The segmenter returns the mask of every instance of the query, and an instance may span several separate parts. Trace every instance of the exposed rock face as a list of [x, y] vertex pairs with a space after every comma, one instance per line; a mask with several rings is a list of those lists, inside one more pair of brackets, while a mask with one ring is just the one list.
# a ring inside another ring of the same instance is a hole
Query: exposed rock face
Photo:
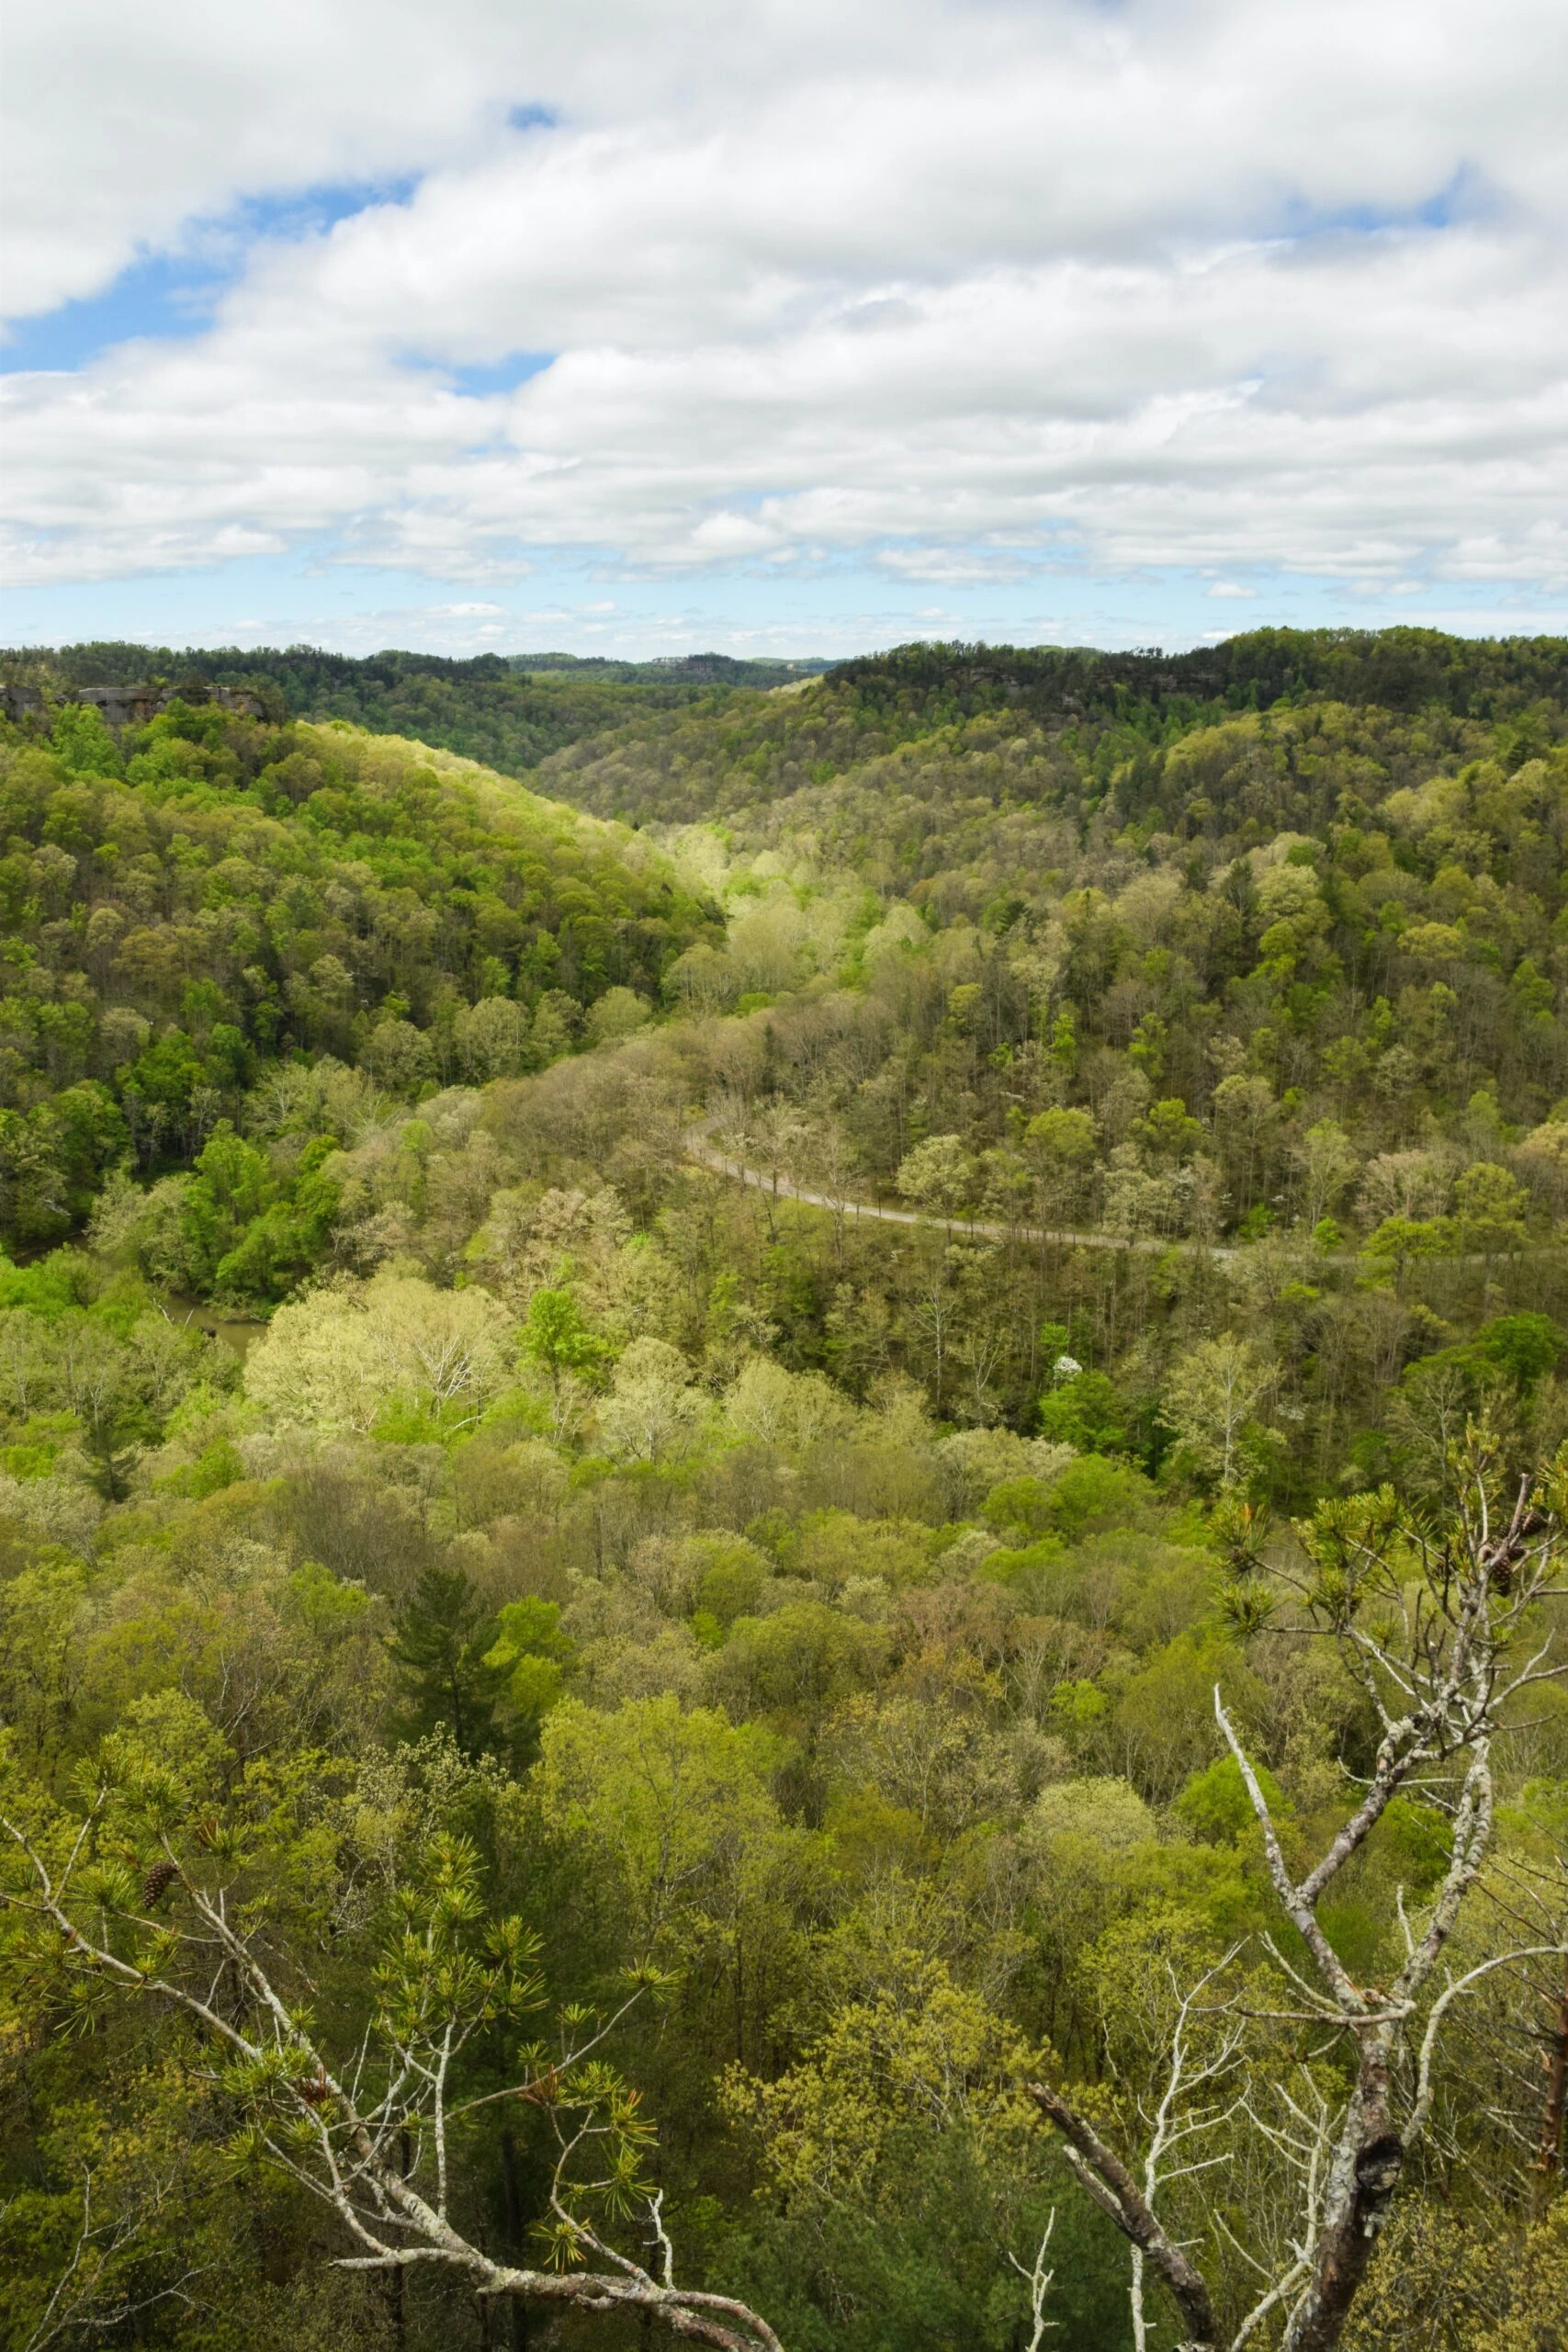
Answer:
[[[78, 686], [62, 689], [59, 699], [96, 707], [111, 729], [146, 722], [178, 698], [191, 704], [211, 703], [239, 715], [260, 718], [265, 715], [261, 697], [249, 689], [219, 686], [148, 684], [118, 686]], [[24, 684], [0, 685], [0, 706], [6, 718], [14, 721], [43, 708], [44, 695], [39, 687]]]

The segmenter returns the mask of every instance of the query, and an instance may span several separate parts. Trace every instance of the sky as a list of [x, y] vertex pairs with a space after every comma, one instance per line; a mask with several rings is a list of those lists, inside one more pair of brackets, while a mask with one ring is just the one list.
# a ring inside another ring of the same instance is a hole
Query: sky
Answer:
[[1420, 623], [1477, 635], [1568, 630], [1568, 7], [1553, 0], [54, 0], [6, 12], [0, 124], [4, 151], [0, 642], [315, 643], [348, 650], [833, 655], [922, 637], [1184, 647], [1258, 626]]

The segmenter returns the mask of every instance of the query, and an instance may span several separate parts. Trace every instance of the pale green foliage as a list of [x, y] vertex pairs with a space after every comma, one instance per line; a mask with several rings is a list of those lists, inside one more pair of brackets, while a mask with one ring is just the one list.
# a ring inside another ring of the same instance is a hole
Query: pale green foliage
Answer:
[[1456, 1237], [1461, 1246], [1488, 1259], [1521, 1247], [1526, 1239], [1529, 1199], [1509, 1170], [1492, 1162], [1478, 1162], [1466, 1169], [1455, 1182], [1454, 1194]]
[[586, 1034], [596, 1044], [612, 1044], [634, 1034], [648, 1023], [651, 1009], [647, 1000], [627, 988], [615, 987], [591, 1005], [584, 1023]]
[[694, 1386], [692, 1370], [678, 1349], [655, 1337], [634, 1339], [615, 1364], [609, 1395], [597, 1408], [599, 1436], [606, 1452], [620, 1460], [655, 1464], [681, 1457], [694, 1449], [709, 1409], [706, 1398]]
[[364, 1061], [378, 1083], [396, 1096], [414, 1095], [434, 1075], [435, 1064], [431, 1043], [421, 1030], [404, 1019], [390, 1016], [378, 1023], [365, 1047]]
[[908, 1199], [937, 1214], [953, 1216], [973, 1204], [977, 1180], [976, 1163], [956, 1135], [935, 1136], [914, 1148], [900, 1163], [896, 1179], [898, 1191]]
[[1439, 1216], [1447, 1205], [1452, 1175], [1432, 1153], [1421, 1149], [1377, 1155], [1364, 1170], [1359, 1203], [1360, 1214], [1371, 1225], [1392, 1216], [1420, 1220]]
[[871, 1792], [918, 1823], [919, 1835], [952, 1837], [966, 1826], [1013, 1810], [1041, 1761], [1055, 1760], [1049, 1743], [994, 1728], [964, 1693], [924, 1696], [852, 1694], [836, 1713], [824, 1747], [839, 1783], [849, 1793], [844, 1817]]
[[1086, 1111], [1054, 1107], [1037, 1114], [1026, 1129], [1025, 1142], [1047, 1167], [1064, 1170], [1086, 1165], [1093, 1159], [1098, 1143], [1094, 1120]]
[[459, 1014], [455, 1026], [455, 1041], [464, 1074], [477, 1083], [518, 1076], [526, 1065], [530, 1026], [526, 1009], [509, 998], [490, 997], [480, 1000]]
[[1337, 1120], [1326, 1119], [1315, 1123], [1305, 1134], [1302, 1154], [1303, 1180], [1303, 1221], [1312, 1227], [1335, 1208], [1356, 1176], [1359, 1163], [1349, 1138]]
[[727, 1391], [724, 1399], [726, 1415], [738, 1432], [763, 1443], [800, 1451], [820, 1442], [849, 1434], [856, 1419], [843, 1394], [820, 1374], [792, 1374], [768, 1357], [751, 1357]]
[[1032, 1810], [1031, 1826], [1037, 1836], [1052, 1839], [1064, 1837], [1084, 1839], [1110, 1853], [1122, 1852], [1156, 1835], [1155, 1814], [1125, 1779], [1110, 1775], [1057, 1781], [1042, 1790]]
[[1533, 1182], [1544, 1191], [1551, 1207], [1560, 1216], [1568, 1205], [1568, 1120], [1554, 1117], [1526, 1135], [1517, 1148], [1519, 1162]]
[[1072, 1447], [1043, 1439], [1028, 1439], [1005, 1427], [958, 1430], [940, 1441], [935, 1449], [942, 1471], [949, 1518], [968, 1518], [978, 1510], [987, 1493], [1009, 1479], [1031, 1477], [1049, 1485], [1074, 1457]]
[[766, 1784], [767, 1744], [757, 1733], [733, 1727], [722, 1713], [700, 1708], [685, 1713], [672, 1696], [634, 1702], [605, 1716], [568, 1699], [550, 1714], [543, 1729], [541, 1762], [532, 1785], [544, 1822], [556, 1832], [581, 1841], [613, 1869], [626, 1905], [633, 1936], [645, 1950], [673, 1930], [682, 1913], [693, 1907], [732, 1906], [749, 1887], [761, 1894], [770, 1868], [792, 1841]]
[[1257, 1417], [1274, 1384], [1273, 1369], [1249, 1341], [1226, 1334], [1201, 1344], [1179, 1360], [1169, 1375], [1163, 1393], [1163, 1409], [1198, 1472], [1225, 1488], [1235, 1483], [1247, 1468], [1247, 1447], [1258, 1441]]
[[769, 2084], [731, 2069], [722, 2085], [726, 2106], [753, 2134], [774, 2192], [808, 2207], [874, 2194], [883, 2160], [908, 2136], [963, 2132], [983, 2170], [1007, 2175], [1026, 2164], [1036, 2123], [1022, 2085], [1043, 2063], [1042, 2054], [975, 1994], [955, 1984], [942, 1964], [905, 1954], [895, 1984], [842, 2007], [800, 2063]]
[[12, 1519], [32, 1532], [80, 1555], [90, 1552], [95, 1535], [104, 1517], [103, 1498], [85, 1480], [59, 1476], [21, 1481], [0, 1471], [0, 1519]]
[[483, 1290], [443, 1291], [416, 1277], [383, 1271], [366, 1284], [326, 1288], [283, 1306], [245, 1363], [245, 1393], [284, 1426], [299, 1425], [333, 1432], [366, 1432], [395, 1404], [434, 1416], [469, 1419], [503, 1385], [508, 1368], [508, 1323], [497, 1302]]

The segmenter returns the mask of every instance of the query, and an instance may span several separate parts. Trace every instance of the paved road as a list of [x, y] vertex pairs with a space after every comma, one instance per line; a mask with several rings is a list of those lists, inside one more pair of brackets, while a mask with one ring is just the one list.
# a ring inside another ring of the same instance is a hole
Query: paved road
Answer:
[[1236, 1249], [1190, 1241], [1017, 1227], [964, 1218], [946, 1219], [918, 1212], [887, 1207], [857, 1199], [839, 1200], [799, 1185], [782, 1174], [776, 1177], [721, 1153], [711, 1142], [706, 1123], [687, 1127], [682, 1138], [687, 1154], [707, 1169], [765, 1193], [845, 1215], [908, 1227], [933, 1226], [961, 1234], [1000, 1239], [1018, 1237], [1061, 1246], [1144, 1251], [1162, 1255], [1171, 1250], [1224, 1261], [1237, 1257]]

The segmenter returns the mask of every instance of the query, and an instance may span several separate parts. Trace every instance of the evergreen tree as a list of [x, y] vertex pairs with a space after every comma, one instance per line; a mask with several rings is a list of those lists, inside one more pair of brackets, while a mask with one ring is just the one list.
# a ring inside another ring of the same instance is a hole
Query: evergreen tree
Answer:
[[494, 1712], [509, 1667], [487, 1663], [486, 1653], [493, 1646], [495, 1628], [484, 1612], [468, 1577], [463, 1571], [432, 1565], [421, 1571], [411, 1600], [396, 1618], [388, 1651], [398, 1668], [406, 1730], [416, 1738], [446, 1724], [460, 1751], [471, 1759], [501, 1744]]

